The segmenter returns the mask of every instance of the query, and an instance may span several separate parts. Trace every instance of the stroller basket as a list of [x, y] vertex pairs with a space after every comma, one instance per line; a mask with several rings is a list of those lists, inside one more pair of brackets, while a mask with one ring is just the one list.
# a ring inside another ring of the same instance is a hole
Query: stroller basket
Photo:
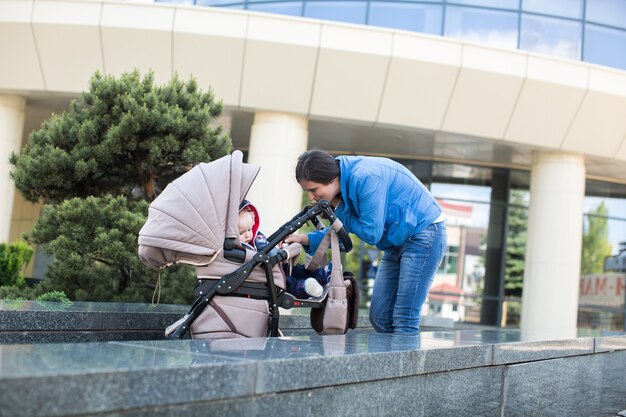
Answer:
[[[267, 246], [257, 252], [242, 247], [238, 241], [237, 214], [239, 204], [246, 194], [258, 172], [259, 168], [242, 162], [242, 153], [236, 150], [233, 154], [207, 164], [200, 164], [171, 183], [151, 204], [148, 219], [139, 234], [139, 256], [146, 265], [153, 267], [165, 267], [177, 262], [195, 265], [199, 280], [194, 292], [197, 297], [186, 315], [168, 328], [167, 333], [169, 339], [182, 339], [189, 331], [194, 338], [279, 336], [279, 308], [311, 307], [313, 327], [320, 333], [345, 333], [347, 329], [356, 327], [358, 303], [358, 287], [352, 278], [344, 280], [339, 254], [339, 239], [347, 252], [351, 250], [352, 243], [346, 230], [327, 201], [321, 201], [312, 207], [304, 209], [269, 237]], [[330, 221], [330, 231], [326, 234], [333, 253], [333, 268], [330, 282], [322, 296], [314, 299], [299, 299], [286, 292], [281, 263], [299, 254], [291, 245], [285, 249], [272, 251], [280, 242], [310, 221], [315, 222], [320, 214]], [[200, 184], [206, 184], [206, 192], [198, 191]]]

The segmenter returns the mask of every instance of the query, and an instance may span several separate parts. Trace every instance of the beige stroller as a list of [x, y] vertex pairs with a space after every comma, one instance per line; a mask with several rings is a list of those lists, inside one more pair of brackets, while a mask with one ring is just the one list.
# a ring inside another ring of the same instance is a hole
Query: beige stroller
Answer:
[[[237, 151], [210, 163], [201, 163], [171, 183], [150, 205], [148, 219], [139, 233], [139, 257], [149, 267], [162, 268], [180, 262], [195, 266], [198, 279], [194, 292], [197, 298], [186, 315], [168, 328], [165, 335], [172, 339], [181, 339], [188, 333], [195, 339], [279, 336], [279, 308], [310, 307], [312, 327], [320, 334], [343, 334], [350, 328], [355, 328], [358, 317], [358, 287], [351, 274], [342, 272], [339, 238], [347, 252], [352, 246], [349, 235], [326, 200], [298, 214], [268, 238], [268, 245], [258, 252], [242, 246], [239, 237], [237, 221], [239, 205], [246, 195], [259, 171], [259, 167], [242, 162], [242, 153]], [[330, 220], [330, 229], [313, 259], [322, 257], [330, 244], [332, 252], [332, 266], [331, 278], [321, 297], [310, 299], [298, 299], [285, 291], [285, 276], [281, 264], [298, 258], [301, 245], [290, 245], [284, 249], [271, 251], [288, 236], [308, 222], [318, 222], [318, 214]]]

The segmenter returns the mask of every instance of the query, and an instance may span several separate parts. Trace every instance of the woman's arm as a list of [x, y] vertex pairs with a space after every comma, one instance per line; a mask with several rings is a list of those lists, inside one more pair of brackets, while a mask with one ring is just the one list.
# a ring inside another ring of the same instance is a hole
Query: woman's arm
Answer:
[[314, 253], [317, 249], [326, 232], [330, 229], [326, 228], [321, 230], [315, 230], [311, 232], [304, 234], [293, 234], [284, 239], [284, 243], [300, 243], [309, 254]]

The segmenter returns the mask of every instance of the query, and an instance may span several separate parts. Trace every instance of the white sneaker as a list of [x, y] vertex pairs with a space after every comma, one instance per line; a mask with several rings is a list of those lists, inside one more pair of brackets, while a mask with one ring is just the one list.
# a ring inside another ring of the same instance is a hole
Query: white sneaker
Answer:
[[305, 280], [304, 287], [305, 291], [309, 296], [314, 297], [320, 297], [323, 293], [323, 288], [321, 284], [319, 284], [315, 278], [308, 278]]

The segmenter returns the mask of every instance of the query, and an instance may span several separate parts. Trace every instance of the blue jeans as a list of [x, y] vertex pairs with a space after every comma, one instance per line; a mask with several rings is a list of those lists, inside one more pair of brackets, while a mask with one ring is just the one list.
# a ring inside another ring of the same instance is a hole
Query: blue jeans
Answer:
[[420, 313], [437, 270], [446, 252], [447, 240], [446, 225], [442, 222], [431, 225], [412, 236], [401, 247], [394, 247], [385, 251], [376, 274], [370, 309], [370, 320], [375, 330], [382, 333], [413, 334], [419, 333]]

